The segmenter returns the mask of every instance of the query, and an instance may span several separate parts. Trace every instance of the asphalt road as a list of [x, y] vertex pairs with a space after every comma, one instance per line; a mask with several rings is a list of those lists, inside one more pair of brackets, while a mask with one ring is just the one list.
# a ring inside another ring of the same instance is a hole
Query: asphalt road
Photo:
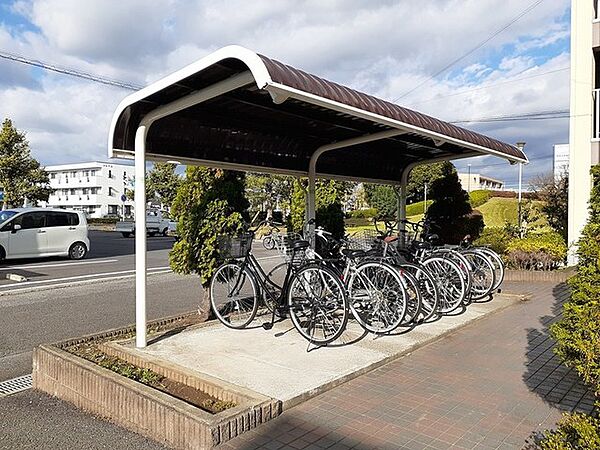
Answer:
[[[134, 260], [134, 240], [122, 238], [120, 234], [107, 232], [91, 232], [92, 250], [85, 260], [73, 262], [57, 258], [40, 261], [33, 260], [13, 262], [4, 265], [0, 271], [34, 274], [29, 281], [20, 283], [12, 282], [0, 285], [0, 381], [31, 373], [31, 350], [41, 343], [53, 342], [135, 323]], [[195, 310], [203, 293], [198, 276], [182, 276], [172, 273], [168, 267], [168, 253], [175, 241], [171, 238], [149, 238], [148, 243], [148, 263], [147, 312], [149, 320]], [[264, 267], [270, 267], [280, 260], [274, 252], [267, 252], [259, 243], [255, 243], [253, 251]]]
[[[134, 241], [109, 232], [91, 232], [92, 250], [84, 261], [72, 262], [61, 258], [5, 262], [0, 268], [0, 273], [15, 272], [29, 274], [30, 284], [6, 282], [0, 285], [0, 381], [31, 373], [32, 349], [38, 344], [53, 342], [131, 324], [135, 322], [134, 261]], [[94, 449], [98, 448], [151, 449], [162, 447], [124, 429], [84, 413], [66, 403], [30, 390], [0, 399], [0, 449]], [[182, 276], [172, 273], [168, 268], [168, 253], [174, 243], [173, 238], [148, 238], [148, 263], [149, 271], [147, 291], [147, 312], [149, 320], [195, 310], [203, 293], [198, 276]], [[254, 253], [267, 270], [280, 261], [275, 252], [269, 252], [263, 249], [260, 243], [254, 243]]]

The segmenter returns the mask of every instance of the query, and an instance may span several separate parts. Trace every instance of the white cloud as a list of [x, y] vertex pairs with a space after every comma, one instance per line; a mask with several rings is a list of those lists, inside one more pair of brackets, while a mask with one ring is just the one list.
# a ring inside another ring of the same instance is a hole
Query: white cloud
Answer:
[[[433, 0], [426, 2], [337, 0], [263, 1], [226, 0], [218, 2], [177, 0], [129, 0], [125, 1], [85, 0], [21, 0], [12, 8], [32, 21], [34, 31], [10, 30], [8, 24], [0, 25], [0, 49], [125, 81], [146, 84], [203, 56], [221, 46], [236, 43], [322, 76], [391, 100], [427, 78], [450, 61], [465, 53], [513, 18], [526, 7], [521, 0]], [[543, 3], [456, 67], [463, 69], [448, 79], [444, 75], [399, 102], [447, 119], [467, 118], [565, 107], [568, 101], [567, 82], [568, 72], [560, 72], [521, 83], [513, 83], [446, 98], [456, 92], [568, 65], [568, 55], [563, 55], [540, 64], [526, 52], [554, 44], [568, 33], [563, 17], [569, 5], [568, 0], [557, 0]], [[28, 131], [34, 153], [45, 163], [62, 161], [105, 158], [105, 144], [109, 120], [115, 106], [128, 92], [48, 73], [32, 78], [30, 69], [11, 63], [3, 63], [0, 82], [9, 87], [0, 92], [0, 114], [13, 117], [17, 126]], [[540, 134], [560, 138], [565, 134], [564, 125], [550, 132], [540, 124], [522, 123], [472, 126], [509, 141], [522, 134], [541, 143]], [[500, 62], [492, 64], [484, 59], [509, 44], [513, 47]], [[418, 104], [434, 96], [436, 101]]]

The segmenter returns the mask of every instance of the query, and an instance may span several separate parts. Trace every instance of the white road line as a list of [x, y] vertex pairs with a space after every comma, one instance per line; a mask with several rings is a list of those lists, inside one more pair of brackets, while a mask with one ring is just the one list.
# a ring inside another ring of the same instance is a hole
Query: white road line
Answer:
[[[0, 296], [4, 296], [5, 294], [9, 294], [18, 293], [23, 291], [28, 292], [40, 290], [50, 288], [54, 288], [69, 287], [77, 285], [86, 284], [93, 282], [102, 281], [111, 281], [124, 279], [131, 278], [135, 277], [135, 274], [129, 274], [125, 275], [115, 276], [101, 278], [89, 279], [84, 280], [67, 282], [63, 283], [55, 283], [46, 285], [38, 286], [34, 286], [0, 291]], [[154, 271], [147, 274], [148, 276], [168, 273], [172, 273], [172, 270], [168, 269], [170, 270]]]
[[280, 258], [284, 258], [280, 255], [275, 255], [273, 256], [264, 257], [258, 258], [257, 257], [257, 261], [267, 260], [269, 259]]
[[0, 266], [0, 271], [10, 269], [30, 269], [43, 268], [62, 267], [66, 267], [83, 265], [102, 264], [107, 263], [118, 262], [118, 259], [111, 259], [107, 260], [93, 261], [73, 262], [67, 263], [43, 264], [16, 266]]
[[[20, 287], [39, 284], [73, 280], [79, 280], [88, 278], [92, 278], [104, 276], [104, 277], [116, 275], [130, 274], [136, 270], [127, 270], [125, 271], [109, 272], [84, 275], [68, 277], [48, 279], [47, 280], [29, 281], [23, 282], [16, 285], [13, 284], [0, 286], [0, 290], [11, 290], [9, 289], [5, 289], [3, 288]], [[166, 269], [170, 270], [169, 265], [164, 267], [148, 268], [148, 272], [151, 271], [165, 270]]]

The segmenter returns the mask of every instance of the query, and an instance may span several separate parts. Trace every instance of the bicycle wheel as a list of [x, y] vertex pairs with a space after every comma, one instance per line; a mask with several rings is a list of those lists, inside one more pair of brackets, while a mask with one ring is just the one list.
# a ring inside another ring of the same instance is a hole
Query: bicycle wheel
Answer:
[[[267, 309], [272, 313], [274, 308], [278, 307], [275, 300], [279, 298], [284, 283], [288, 268], [288, 263], [284, 262], [277, 265], [267, 273], [264, 285], [263, 302]], [[275, 309], [277, 316], [282, 316]]]
[[438, 308], [441, 313], [450, 313], [460, 306], [467, 294], [465, 278], [463, 272], [458, 265], [451, 260], [447, 258], [436, 256], [429, 256], [420, 262], [425, 268], [435, 279], [439, 293], [439, 299]]
[[439, 290], [433, 276], [423, 267], [417, 264], [409, 263], [403, 263], [401, 267], [412, 274], [417, 280], [421, 297], [421, 321], [427, 321], [438, 311], [439, 295]]
[[415, 277], [409, 272], [401, 268], [397, 269], [407, 294], [407, 304], [405, 317], [403, 318], [402, 323], [406, 325], [418, 322], [421, 311], [422, 303], [422, 298], [418, 283]]
[[269, 235], [264, 236], [262, 240], [263, 247], [268, 250], [273, 250], [275, 247], [275, 241], [272, 234], [267, 234]]
[[258, 305], [258, 290], [256, 282], [251, 272], [247, 267], [243, 268], [241, 264], [237, 263], [226, 263], [219, 267], [216, 271], [210, 283], [210, 297], [211, 307], [218, 320], [228, 327], [238, 329], [246, 327], [256, 316]]
[[310, 342], [319, 345], [324, 345], [338, 339], [344, 331], [348, 320], [348, 303], [344, 287], [338, 276], [331, 270], [321, 265], [311, 264], [303, 267], [293, 274], [289, 283], [288, 292], [288, 302], [290, 317], [294, 326], [301, 335]]
[[495, 282], [493, 287], [493, 291], [499, 288], [503, 281], [505, 273], [505, 269], [504, 264], [500, 256], [494, 251], [488, 248], [484, 247], [478, 247], [473, 250], [481, 252], [488, 257], [494, 268], [495, 272]]
[[405, 317], [407, 309], [407, 293], [400, 275], [393, 267], [381, 262], [362, 262], [353, 270], [347, 286], [350, 308], [353, 316], [362, 327], [368, 331], [379, 334], [389, 332], [396, 328]]
[[479, 300], [485, 298], [493, 289], [495, 282], [495, 273], [493, 265], [482, 253], [465, 249], [462, 253], [469, 262], [472, 272], [472, 277], [471, 300]]
[[435, 249], [432, 253], [432, 255], [438, 256], [449, 259], [457, 265], [461, 271], [465, 284], [466, 293], [462, 301], [466, 303], [470, 300], [472, 289], [472, 269], [468, 260], [459, 252], [453, 249], [444, 248]]

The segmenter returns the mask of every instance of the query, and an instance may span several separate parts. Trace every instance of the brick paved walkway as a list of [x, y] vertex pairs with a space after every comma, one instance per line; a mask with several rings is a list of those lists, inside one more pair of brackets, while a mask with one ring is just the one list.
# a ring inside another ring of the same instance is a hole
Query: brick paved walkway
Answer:
[[593, 407], [593, 397], [578, 382], [574, 373], [562, 367], [552, 352], [552, 343], [548, 334], [548, 325], [554, 321], [567, 294], [565, 285], [544, 284], [506, 285], [505, 290], [515, 292], [531, 291], [533, 299], [483, 319], [435, 343], [336, 388], [285, 412], [281, 417], [226, 444], [221, 448], [250, 450], [256, 448], [271, 449], [289, 448], [428, 449], [520, 449], [532, 431], [552, 427], [563, 410], [590, 411]]

